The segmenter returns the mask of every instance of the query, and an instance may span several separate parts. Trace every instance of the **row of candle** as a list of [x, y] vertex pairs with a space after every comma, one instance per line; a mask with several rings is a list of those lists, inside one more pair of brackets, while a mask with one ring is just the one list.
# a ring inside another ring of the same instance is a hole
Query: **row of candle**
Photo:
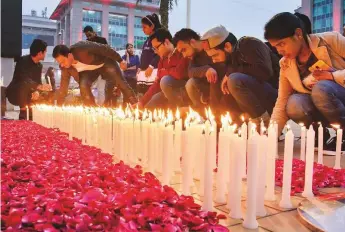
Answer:
[[[39, 105], [33, 108], [33, 120], [41, 125], [52, 128], [58, 128], [62, 131], [68, 133], [70, 139], [77, 138], [81, 139], [83, 144], [95, 146], [128, 164], [134, 165], [139, 164], [148, 169], [148, 171], [162, 174], [162, 184], [170, 185], [174, 173], [182, 173], [182, 191], [184, 195], [191, 195], [190, 189], [193, 185], [193, 179], [200, 179], [199, 195], [204, 196], [203, 210], [212, 210], [213, 204], [213, 171], [216, 167], [217, 147], [218, 146], [218, 168], [216, 176], [216, 195], [214, 200], [218, 203], [227, 203], [232, 218], [242, 218], [241, 205], [242, 178], [247, 176], [247, 209], [243, 224], [246, 228], [257, 228], [256, 216], [266, 216], [264, 200], [275, 201], [275, 160], [278, 154], [277, 129], [277, 123], [271, 123], [266, 131], [263, 122], [260, 126], [260, 135], [256, 129], [256, 125], [243, 123], [240, 128], [232, 124], [229, 114], [222, 116], [222, 125], [217, 136], [217, 126], [211, 111], [206, 110], [207, 120], [203, 120], [199, 114], [190, 109], [184, 122], [185, 129], [183, 130], [181, 118], [177, 110], [174, 118], [172, 111], [165, 112], [160, 110], [141, 112], [137, 109], [132, 110], [128, 107], [124, 110], [120, 108], [112, 109], [76, 107], [62, 107]], [[292, 208], [290, 196], [294, 139], [293, 131], [289, 129], [285, 136], [283, 182], [283, 192], [280, 206], [284, 208]], [[305, 188], [303, 195], [307, 197], [312, 196], [312, 182], [315, 134], [312, 127], [307, 131], [306, 152]]]

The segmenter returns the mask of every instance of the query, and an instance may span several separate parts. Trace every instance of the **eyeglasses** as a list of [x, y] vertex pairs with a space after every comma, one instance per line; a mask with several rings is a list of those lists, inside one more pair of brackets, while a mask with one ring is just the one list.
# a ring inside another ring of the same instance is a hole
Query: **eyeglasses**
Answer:
[[160, 48], [159, 47], [164, 43], [162, 42], [156, 47], [153, 46], [153, 50], [156, 51]]

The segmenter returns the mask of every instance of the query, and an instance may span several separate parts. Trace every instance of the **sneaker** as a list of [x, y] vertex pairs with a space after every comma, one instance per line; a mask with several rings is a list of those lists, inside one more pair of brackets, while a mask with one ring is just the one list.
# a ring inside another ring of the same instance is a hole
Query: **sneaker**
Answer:
[[[331, 138], [330, 138], [324, 146], [324, 150], [329, 151], [336, 151], [337, 136], [336, 138], [336, 136]], [[345, 141], [343, 137], [341, 148], [341, 151], [345, 151]]]

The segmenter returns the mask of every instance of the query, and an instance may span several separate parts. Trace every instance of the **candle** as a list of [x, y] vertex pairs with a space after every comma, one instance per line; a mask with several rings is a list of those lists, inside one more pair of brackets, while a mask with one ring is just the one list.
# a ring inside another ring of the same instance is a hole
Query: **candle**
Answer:
[[242, 218], [241, 201], [241, 194], [242, 190], [241, 187], [242, 181], [241, 168], [240, 163], [241, 165], [241, 156], [239, 156], [240, 142], [244, 140], [236, 135], [233, 135], [232, 138], [231, 147], [233, 151], [234, 152], [231, 152], [232, 159], [230, 163], [231, 167], [229, 171], [232, 171], [232, 175], [231, 173], [232, 178], [231, 187], [229, 183], [229, 200], [231, 197], [231, 209], [230, 214], [229, 214], [231, 218], [238, 219]]
[[190, 157], [190, 146], [189, 146], [191, 141], [190, 130], [188, 122], [187, 121], [185, 122], [186, 126], [186, 131], [182, 132], [182, 136], [184, 143], [182, 143], [182, 191], [183, 195], [190, 195], [190, 191], [192, 176], [192, 167]]
[[323, 130], [322, 123], [320, 123], [318, 130], [318, 162], [319, 164], [323, 164]]
[[216, 179], [216, 196], [215, 201], [218, 203], [226, 203], [226, 198], [225, 193], [227, 184], [226, 181], [226, 169], [225, 167], [227, 164], [225, 156], [229, 155], [229, 150], [230, 146], [229, 144], [230, 140], [230, 136], [227, 136], [227, 133], [225, 133], [224, 129], [224, 123], [223, 126], [219, 133], [218, 152], [218, 165]]
[[204, 166], [204, 199], [203, 203], [202, 210], [207, 211], [212, 211], [213, 205], [213, 164], [215, 156], [216, 150], [216, 137], [217, 131], [212, 130], [209, 134], [206, 134], [206, 139], [207, 149]]
[[300, 124], [301, 128], [301, 144], [300, 159], [301, 160], [305, 161], [306, 144], [306, 129], [304, 125], [305, 124]]
[[162, 184], [165, 185], [169, 185], [171, 178], [173, 165], [172, 167], [171, 163], [172, 159], [173, 137], [173, 132], [172, 125], [167, 125], [163, 130], [163, 155], [162, 162], [163, 160], [162, 167]]
[[276, 151], [277, 151], [276, 147], [278, 146], [277, 139], [277, 134], [273, 124], [271, 124], [268, 129], [268, 143], [270, 147], [271, 148], [267, 150], [267, 159], [266, 186], [266, 190], [265, 199], [269, 201], [275, 201], [276, 197], [275, 196], [275, 188], [274, 190], [275, 184], [275, 163]]
[[199, 155], [199, 163], [201, 168], [199, 168], [200, 170], [199, 190], [199, 192], [198, 190], [200, 196], [204, 196], [204, 169], [203, 167], [205, 166], [206, 148], [206, 139], [205, 134], [201, 133], [197, 136], [199, 136], [199, 142], [200, 146]]
[[279, 204], [280, 207], [285, 208], [292, 208], [290, 193], [291, 193], [291, 185], [292, 165], [293, 155], [294, 135], [292, 131], [293, 130], [288, 129], [288, 131], [285, 136], [284, 156], [283, 177], [282, 198]]
[[26, 106], [26, 120], [29, 120], [29, 108], [30, 107]]
[[314, 155], [315, 135], [315, 131], [314, 131], [312, 126], [311, 125], [307, 133], [307, 140], [306, 155], [305, 174], [305, 181], [304, 190], [302, 194], [302, 196], [307, 197], [314, 197], [314, 195], [312, 189], [313, 173]]
[[[278, 125], [275, 121], [273, 125], [274, 125], [275, 132], [277, 136], [277, 137], [281, 135], [278, 135]], [[276, 147], [276, 154], [275, 152], [276, 155], [277, 160], [279, 158], [278, 153], [278, 144]]]
[[333, 125], [337, 130], [337, 136], [336, 147], [336, 151], [335, 164], [334, 169], [341, 169], [340, 163], [341, 159], [341, 153], [342, 141], [342, 137], [343, 131], [340, 127], [339, 125]]
[[152, 173], [154, 172], [154, 160], [155, 140], [155, 125], [153, 121], [152, 114], [152, 112], [149, 112], [149, 119], [150, 123], [148, 126], [149, 130], [148, 134], [150, 135], [148, 142], [149, 140], [148, 153], [148, 171]]
[[72, 130], [73, 126], [73, 122], [72, 118], [73, 120], [72, 116], [73, 118], [72, 113], [70, 110], [69, 114], [69, 118], [68, 116], [69, 120], [69, 131], [68, 129], [69, 136], [69, 140], [72, 140], [73, 139], [72, 134], [73, 128]]
[[267, 149], [268, 139], [266, 135], [265, 134], [266, 128], [263, 126], [261, 129], [261, 135], [259, 136], [259, 140], [260, 142], [258, 146], [258, 160], [257, 191], [257, 200], [256, 211], [256, 215], [262, 217], [266, 216], [266, 210], [264, 204], [265, 194], [266, 180], [267, 162], [266, 164]]
[[257, 162], [258, 156], [257, 152], [258, 148], [258, 138], [257, 133], [250, 133], [248, 143], [248, 158], [247, 181], [247, 207], [246, 212], [243, 223], [243, 226], [248, 229], [254, 229], [258, 228], [258, 223], [256, 219], [256, 215], [257, 181], [257, 177], [258, 173]]
[[[241, 159], [241, 168], [242, 178], [245, 178], [246, 176], [246, 163], [247, 159], [246, 155], [247, 151], [247, 134], [248, 132], [246, 123], [244, 122], [243, 123], [241, 127], [241, 139], [244, 140], [239, 143], [241, 143], [241, 147], [240, 152], [242, 158]], [[242, 119], [244, 121], [243, 116]]]
[[180, 164], [181, 152], [181, 146], [182, 140], [181, 142], [182, 125], [182, 121], [180, 117], [180, 113], [178, 109], [177, 108], [176, 114], [176, 118], [174, 132], [174, 150], [173, 159], [174, 171], [176, 172], [180, 172], [181, 170]]

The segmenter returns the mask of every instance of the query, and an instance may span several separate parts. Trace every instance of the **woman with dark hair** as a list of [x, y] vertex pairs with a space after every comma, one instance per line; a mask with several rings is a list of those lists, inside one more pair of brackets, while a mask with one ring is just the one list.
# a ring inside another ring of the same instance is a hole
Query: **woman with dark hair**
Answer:
[[[154, 51], [151, 41], [151, 37], [155, 32], [157, 30], [162, 27], [160, 23], [159, 18], [157, 14], [153, 13], [152, 15], [148, 15], [141, 19], [142, 26], [142, 30], [148, 37], [144, 44], [143, 44], [141, 57], [140, 60], [140, 67], [137, 71], [145, 71], [146, 78], [147, 77], [151, 76], [153, 69], [156, 69], [160, 58], [159, 57]], [[140, 92], [145, 93], [148, 88]]]
[[[265, 25], [265, 37], [273, 47], [274, 46], [283, 57], [280, 62], [280, 76], [279, 83], [278, 98], [272, 114], [271, 120], [276, 121], [281, 131], [289, 118], [298, 123], [302, 122], [308, 126], [312, 124], [316, 126], [317, 122], [322, 122], [328, 126], [331, 124], [340, 124], [343, 128], [345, 124], [345, 39], [339, 32], [329, 32], [317, 34], [308, 34], [300, 18], [288, 12], [284, 12], [276, 15]], [[335, 140], [331, 140], [327, 145], [326, 149], [335, 149]]]

